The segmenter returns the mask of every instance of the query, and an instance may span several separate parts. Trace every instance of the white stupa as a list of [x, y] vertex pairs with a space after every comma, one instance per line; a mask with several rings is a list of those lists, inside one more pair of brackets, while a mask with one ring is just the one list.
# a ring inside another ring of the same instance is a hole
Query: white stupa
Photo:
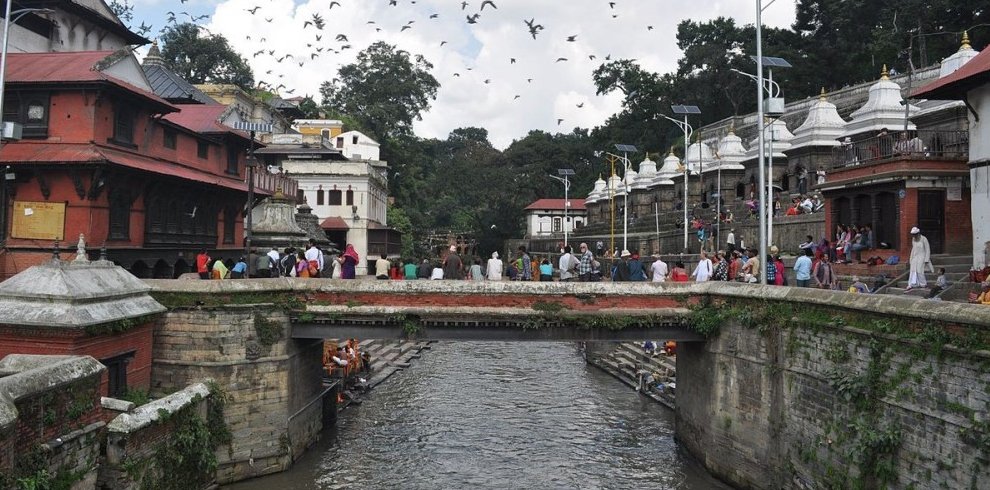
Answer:
[[[769, 155], [772, 147], [773, 159], [786, 159], [785, 151], [791, 148], [794, 136], [788, 129], [785, 122], [781, 119], [774, 119], [765, 129], [764, 144], [766, 148], [765, 154]], [[757, 136], [750, 142], [750, 146], [745, 155], [745, 161], [754, 160], [758, 159], [758, 154], [759, 140]]]
[[744, 170], [743, 162], [746, 158], [746, 149], [742, 143], [742, 139], [734, 133], [734, 127], [730, 127], [728, 134], [722, 138], [719, 142], [716, 161], [719, 169], [726, 170]]
[[834, 147], [840, 145], [839, 139], [844, 135], [846, 123], [838, 113], [835, 105], [828, 101], [823, 87], [818, 101], [810, 107], [807, 118], [794, 132], [791, 149], [807, 147]]
[[680, 160], [674, 153], [672, 148], [669, 154], [664, 160], [661, 167], [657, 172], [650, 186], [674, 185], [674, 182], [670, 178], [681, 174], [682, 169]]
[[[884, 65], [881, 74], [880, 80], [870, 87], [868, 101], [861, 107], [851, 114], [852, 119], [846, 126], [843, 136], [854, 136], [866, 133], [872, 136], [881, 129], [886, 128], [890, 130], [903, 129], [905, 125], [905, 116], [909, 118], [920, 109], [915, 106], [909, 104], [906, 114], [899, 85], [889, 79], [886, 65]], [[908, 121], [907, 130], [914, 130], [916, 126]]]
[[686, 152], [685, 161], [688, 166], [690, 175], [696, 175], [699, 170], [704, 171], [712, 168], [715, 161], [714, 153], [709, 145], [699, 140], [689, 146]]
[[607, 184], [605, 180], [600, 176], [598, 180], [595, 181], [593, 189], [585, 200], [585, 204], [592, 204], [607, 198], [607, 192], [606, 188]]
[[974, 50], [970, 44], [968, 33], [964, 31], [960, 47], [958, 51], [945, 59], [941, 62], [939, 78], [943, 78], [953, 73], [979, 54], [979, 51]]
[[649, 188], [657, 172], [656, 163], [647, 156], [640, 164], [639, 167], [638, 177], [631, 187], [632, 191], [639, 190], [645, 190]]

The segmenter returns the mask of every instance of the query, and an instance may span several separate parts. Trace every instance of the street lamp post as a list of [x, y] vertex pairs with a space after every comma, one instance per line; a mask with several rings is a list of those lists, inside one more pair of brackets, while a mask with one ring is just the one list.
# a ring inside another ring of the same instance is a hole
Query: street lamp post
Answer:
[[[684, 169], [684, 186], [683, 209], [683, 253], [687, 253], [689, 249], [688, 242], [688, 211], [689, 189], [689, 171], [687, 159], [687, 150], [689, 146], [690, 137], [693, 132], [692, 126], [688, 124], [687, 117], [690, 114], [700, 114], [700, 110], [697, 106], [679, 105], [671, 106], [673, 113], [683, 115], [684, 119], [681, 121], [662, 114], [660, 115], [675, 124], [683, 130], [684, 134], [684, 143], [685, 147], [683, 167]], [[699, 163], [700, 161], [700, 144], [699, 146]]]
[[[13, 1], [8, 0], [5, 5], [4, 24], [4, 31], [0, 48], [0, 126], [4, 131], [6, 127], [2, 119], [5, 89], [5, 78], [10, 26], [25, 15], [32, 13], [47, 15], [54, 14], [54, 10], [47, 8], [23, 8], [11, 11]], [[10, 166], [5, 166], [0, 172], [0, 239], [6, 239], [7, 233], [7, 174]], [[2, 144], [2, 136], [0, 136], [0, 144]]]
[[[757, 119], [758, 131], [758, 156], [760, 199], [761, 212], [760, 217], [759, 260], [761, 264], [766, 261], [767, 253], [767, 222], [765, 210], [767, 206], [766, 185], [766, 178], [764, 164], [764, 134], [763, 127], [764, 121], [763, 80], [762, 45], [762, 15], [763, 9], [762, 0], [756, 0], [756, 27], [757, 71], [756, 77], [758, 81], [757, 90], [758, 115]], [[760, 283], [766, 286], [767, 282], [765, 270], [759, 272]]]
[[558, 176], [549, 175], [550, 177], [563, 183], [564, 185], [565, 196], [564, 203], [564, 221], [563, 225], [564, 237], [564, 246], [568, 246], [568, 232], [569, 214], [568, 212], [570, 204], [568, 195], [570, 186], [569, 177], [575, 175], [575, 171], [572, 169], [566, 168], [558, 169]]
[[[615, 176], [614, 165], [616, 160], [623, 160], [624, 172], [622, 178], [624, 194], [623, 197], [623, 250], [628, 250], [628, 199], [630, 183], [626, 181], [631, 165], [628, 157], [628, 153], [634, 153], [638, 151], [636, 147], [632, 145], [620, 144], [615, 145], [617, 150], [623, 152], [624, 156], [620, 156], [607, 152], [603, 153], [608, 156], [612, 166], [612, 175]], [[614, 247], [614, 237], [613, 242], [610, 246]], [[609, 180], [611, 188], [612, 178]]]

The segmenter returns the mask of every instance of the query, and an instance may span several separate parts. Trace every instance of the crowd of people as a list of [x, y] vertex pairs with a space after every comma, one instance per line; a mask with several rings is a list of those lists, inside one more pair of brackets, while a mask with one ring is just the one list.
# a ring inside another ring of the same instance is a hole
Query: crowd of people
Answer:
[[305, 248], [286, 247], [282, 252], [275, 248], [263, 253], [253, 248], [247, 257], [241, 255], [236, 259], [210, 256], [207, 250], [201, 250], [196, 257], [196, 268], [200, 279], [230, 279], [290, 277], [334, 278], [354, 279], [356, 266], [359, 262], [359, 256], [352, 245], [347, 245], [343, 255], [329, 255], [316, 244], [314, 240], [310, 240]]

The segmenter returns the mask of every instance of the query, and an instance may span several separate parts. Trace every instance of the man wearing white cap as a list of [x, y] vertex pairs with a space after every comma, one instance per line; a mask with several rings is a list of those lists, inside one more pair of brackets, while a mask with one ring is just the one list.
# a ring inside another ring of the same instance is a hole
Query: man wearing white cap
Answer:
[[918, 227], [912, 227], [910, 231], [912, 238], [912, 246], [910, 258], [910, 272], [907, 291], [916, 288], [925, 288], [927, 284], [925, 273], [926, 266], [933, 269], [930, 260], [930, 249], [928, 239], [921, 234]]

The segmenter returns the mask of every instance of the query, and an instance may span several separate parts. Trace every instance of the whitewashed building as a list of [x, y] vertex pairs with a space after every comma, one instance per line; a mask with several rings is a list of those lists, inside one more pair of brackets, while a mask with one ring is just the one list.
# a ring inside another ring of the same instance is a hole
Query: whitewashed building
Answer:
[[527, 237], [531, 238], [559, 236], [563, 238], [565, 229], [569, 235], [587, 222], [587, 214], [584, 199], [569, 199], [570, 206], [566, 207], [567, 211], [565, 217], [565, 199], [540, 199], [532, 203], [524, 209], [526, 213], [526, 219]]

